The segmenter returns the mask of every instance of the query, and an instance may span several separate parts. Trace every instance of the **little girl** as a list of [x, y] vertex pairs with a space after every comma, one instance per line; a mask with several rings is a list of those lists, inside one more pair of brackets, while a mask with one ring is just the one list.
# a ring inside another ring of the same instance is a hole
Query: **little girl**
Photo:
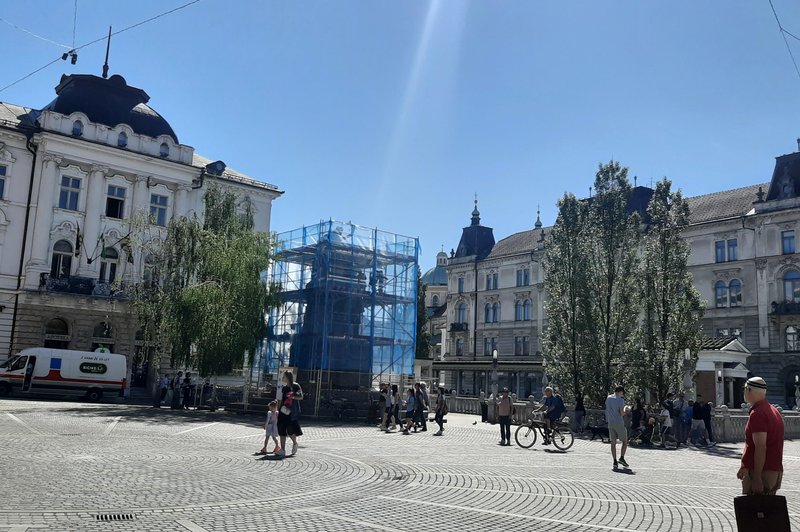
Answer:
[[275, 446], [273, 453], [280, 451], [280, 447], [278, 443], [278, 430], [277, 426], [278, 416], [278, 402], [274, 400], [268, 404], [269, 412], [268, 410], [265, 426], [265, 439], [263, 448], [257, 454], [263, 455], [267, 454], [267, 447], [270, 436], [273, 439]]

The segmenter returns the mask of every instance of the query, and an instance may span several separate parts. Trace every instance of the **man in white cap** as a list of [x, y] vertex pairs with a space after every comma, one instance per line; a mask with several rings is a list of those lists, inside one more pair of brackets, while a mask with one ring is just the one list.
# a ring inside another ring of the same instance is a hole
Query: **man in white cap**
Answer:
[[762, 377], [754, 377], [747, 380], [744, 390], [744, 400], [752, 406], [745, 430], [745, 445], [740, 468], [736, 476], [742, 481], [744, 495], [755, 495], [759, 494], [774, 495], [781, 486], [783, 469], [782, 462], [784, 435], [784, 425], [781, 413], [766, 400], [767, 385]]

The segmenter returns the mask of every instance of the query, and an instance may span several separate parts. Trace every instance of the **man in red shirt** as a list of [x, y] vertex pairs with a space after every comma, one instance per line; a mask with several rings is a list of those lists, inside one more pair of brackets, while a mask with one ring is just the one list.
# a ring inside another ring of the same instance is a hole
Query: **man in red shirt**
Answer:
[[766, 399], [766, 382], [761, 377], [752, 377], [745, 383], [744, 400], [752, 406], [745, 430], [746, 441], [740, 469], [736, 475], [742, 482], [743, 494], [748, 495], [762, 494], [774, 495], [781, 486], [783, 469], [782, 462], [784, 435], [784, 424], [781, 414]]

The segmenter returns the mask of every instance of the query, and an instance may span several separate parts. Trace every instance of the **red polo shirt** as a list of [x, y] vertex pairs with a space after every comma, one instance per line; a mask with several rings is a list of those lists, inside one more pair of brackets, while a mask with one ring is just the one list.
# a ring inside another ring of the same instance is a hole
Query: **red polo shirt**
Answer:
[[763, 469], [767, 471], [783, 471], [782, 460], [784, 437], [784, 424], [781, 414], [766, 399], [753, 404], [745, 430], [746, 442], [741, 464], [748, 469], [754, 469], [755, 455], [755, 448], [752, 434], [763, 432], [767, 433], [765, 465]]

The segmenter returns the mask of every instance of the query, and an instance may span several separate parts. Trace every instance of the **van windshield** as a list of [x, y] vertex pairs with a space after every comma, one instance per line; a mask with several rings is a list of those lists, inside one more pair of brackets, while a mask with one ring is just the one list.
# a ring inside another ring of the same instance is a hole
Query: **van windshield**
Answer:
[[5, 369], [11, 366], [19, 357], [17, 356], [13, 356], [1, 364], [0, 365], [0, 369]]

